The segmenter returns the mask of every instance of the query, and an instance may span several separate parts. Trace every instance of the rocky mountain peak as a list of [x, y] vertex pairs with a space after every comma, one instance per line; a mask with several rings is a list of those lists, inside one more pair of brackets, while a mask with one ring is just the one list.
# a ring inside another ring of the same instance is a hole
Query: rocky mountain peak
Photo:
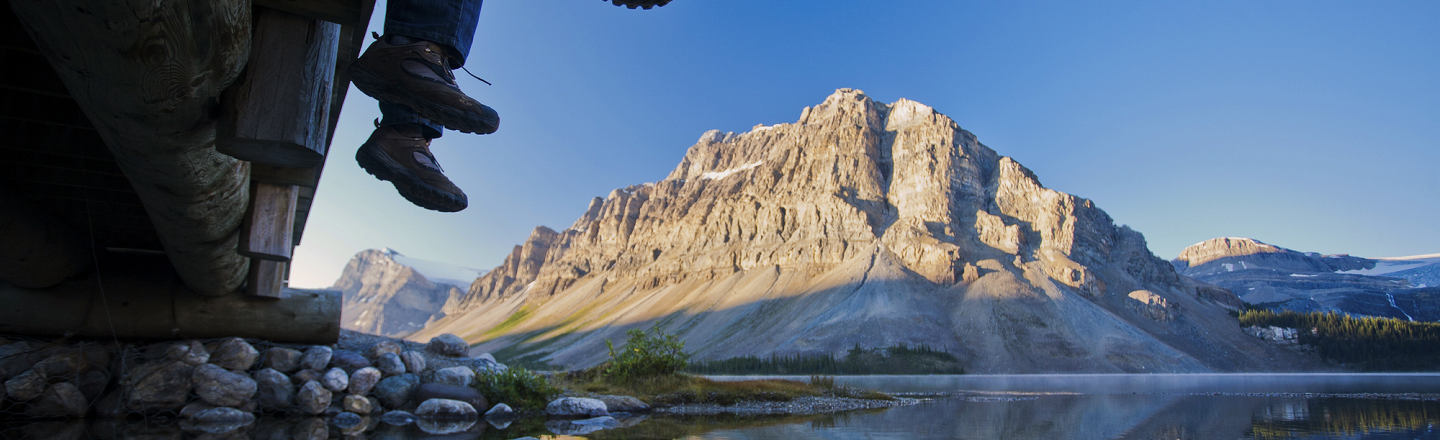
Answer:
[[463, 292], [453, 285], [431, 281], [413, 267], [397, 260], [406, 258], [391, 248], [362, 250], [351, 259], [331, 289], [342, 291], [342, 328], [367, 333], [395, 337], [405, 336], [419, 330], [436, 315], [450, 298], [460, 296]]
[[1185, 262], [1191, 267], [1198, 266], [1224, 257], [1236, 257], [1268, 253], [1286, 253], [1295, 251], [1267, 244], [1255, 239], [1240, 237], [1222, 237], [1207, 240], [1190, 246], [1184, 249], [1174, 261]]
[[[544, 341], [546, 360], [580, 367], [604, 360], [603, 339], [643, 323], [662, 322], [682, 332], [701, 358], [775, 353], [838, 352], [860, 344], [874, 348], [903, 343], [952, 346], [973, 359], [970, 371], [1140, 371], [1140, 367], [1190, 371], [1236, 368], [1224, 350], [1252, 350], [1224, 310], [1237, 303], [1232, 294], [1179, 276], [1171, 265], [1150, 253], [1141, 234], [1116, 224], [1089, 200], [1045, 188], [1029, 169], [987, 147], [945, 115], [909, 99], [883, 105], [854, 89], [840, 89], [790, 123], [760, 125], [746, 133], [706, 132], [664, 180], [615, 190], [591, 201], [584, 214], [563, 232], [540, 228], [500, 266], [471, 285], [466, 295], [446, 305], [447, 317], [416, 336], [451, 332], [498, 347], [517, 341]], [[1023, 339], [1032, 349], [1012, 344]]]

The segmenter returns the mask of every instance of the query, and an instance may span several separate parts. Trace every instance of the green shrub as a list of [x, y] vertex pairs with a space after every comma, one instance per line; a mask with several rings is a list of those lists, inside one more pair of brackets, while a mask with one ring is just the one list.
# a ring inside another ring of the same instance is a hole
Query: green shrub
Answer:
[[535, 411], [543, 410], [551, 399], [560, 394], [560, 390], [553, 386], [543, 377], [520, 367], [512, 367], [503, 371], [489, 371], [481, 373], [475, 382], [475, 388], [492, 403], [504, 403], [520, 410]]
[[603, 367], [604, 375], [611, 380], [624, 382], [639, 379], [673, 375], [689, 366], [689, 355], [684, 352], [684, 344], [676, 335], [663, 333], [657, 325], [650, 329], [652, 336], [637, 328], [627, 331], [628, 339], [623, 349], [617, 351], [610, 340], [605, 340], [611, 360]]

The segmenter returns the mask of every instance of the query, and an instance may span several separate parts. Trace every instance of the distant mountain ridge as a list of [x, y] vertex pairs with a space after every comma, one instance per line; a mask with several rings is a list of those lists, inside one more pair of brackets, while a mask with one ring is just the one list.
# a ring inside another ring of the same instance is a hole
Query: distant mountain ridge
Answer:
[[421, 329], [427, 322], [441, 315], [442, 306], [453, 297], [458, 297], [464, 292], [457, 286], [466, 286], [483, 272], [448, 264], [407, 257], [387, 247], [380, 250], [372, 249], [359, 252], [349, 262], [331, 289], [342, 291], [342, 328], [372, 334], [394, 337], [403, 337]]
[[1440, 254], [1374, 259], [1343, 255], [1324, 255], [1297, 251], [1264, 243], [1250, 238], [1227, 237], [1208, 240], [1186, 248], [1172, 263], [1181, 274], [1231, 290], [1249, 305], [1277, 310], [1312, 311], [1329, 311], [1421, 321], [1440, 321], [1440, 261]]
[[1141, 234], [1115, 222], [1089, 200], [1045, 188], [1031, 171], [985, 146], [945, 115], [910, 100], [879, 104], [857, 90], [840, 89], [816, 106], [804, 108], [797, 122], [757, 127], [745, 134], [706, 132], [664, 180], [618, 189], [592, 201], [583, 215], [561, 232], [540, 226], [495, 269], [476, 280], [462, 296], [449, 298], [442, 318], [410, 337], [419, 341], [440, 333], [456, 333], [483, 349], [574, 368], [594, 365], [606, 359], [604, 340], [623, 341], [624, 330], [659, 325], [679, 335], [699, 360], [749, 355], [839, 353], [858, 345], [869, 348], [921, 343], [955, 352], [967, 371], [983, 373], [1264, 371], [1316, 368], [1313, 359], [1275, 348], [1243, 333], [1229, 312], [1242, 305], [1232, 293], [1179, 275], [1173, 266], [1150, 253]]

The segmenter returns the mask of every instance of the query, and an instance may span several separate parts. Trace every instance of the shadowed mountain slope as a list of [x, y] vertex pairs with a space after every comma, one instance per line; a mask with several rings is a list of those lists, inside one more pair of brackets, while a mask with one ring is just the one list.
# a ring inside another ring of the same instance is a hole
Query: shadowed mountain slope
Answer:
[[1260, 371], [1307, 368], [1309, 360], [1271, 348], [1242, 333], [1228, 311], [1241, 305], [1232, 293], [1178, 275], [1170, 264], [1150, 253], [1141, 234], [1119, 225], [1089, 200], [1045, 188], [1031, 171], [985, 146], [949, 118], [924, 105], [903, 99], [889, 105], [875, 102], [858, 90], [841, 89], [791, 123], [757, 127], [745, 134], [706, 132], [665, 180], [623, 188], [595, 200], [574, 224], [560, 232], [540, 227], [498, 267], [444, 306], [445, 317], [412, 336], [418, 341], [445, 332], [457, 333], [483, 350], [523, 355], [568, 367], [592, 366], [606, 359], [604, 339], [624, 340], [624, 330], [657, 324], [680, 335], [699, 360], [751, 355], [841, 352], [850, 348], [922, 343], [955, 353], [971, 373]]

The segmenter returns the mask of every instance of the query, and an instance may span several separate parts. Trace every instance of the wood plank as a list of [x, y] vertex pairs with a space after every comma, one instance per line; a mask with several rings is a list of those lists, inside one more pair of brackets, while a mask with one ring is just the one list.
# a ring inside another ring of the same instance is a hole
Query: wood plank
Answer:
[[303, 168], [314, 167], [323, 161], [327, 147], [332, 91], [340, 28], [338, 24], [267, 8], [257, 8], [253, 46], [244, 76], [224, 94], [216, 147], [218, 151], [243, 160], [269, 165]]
[[241, 235], [239, 253], [252, 258], [289, 263], [293, 246], [293, 231], [299, 186], [291, 185], [281, 185], [258, 182], [253, 185], [252, 192], [253, 196], [251, 204], [241, 228]]
[[[216, 102], [221, 92], [236, 80], [249, 57], [252, 7], [250, 0], [10, 0], [10, 6], [131, 181], [164, 244], [171, 264], [194, 291], [206, 295], [224, 295], [238, 291], [248, 272], [249, 259], [236, 253], [239, 228], [248, 198], [249, 164], [214, 151]], [[17, 120], [27, 120], [27, 114], [16, 114]]]
[[278, 184], [293, 185], [312, 189], [318, 185], [318, 168], [314, 167], [305, 168], [285, 167], [271, 165], [252, 163], [251, 177], [252, 181]]
[[254, 5], [278, 10], [306, 17], [318, 19], [348, 26], [358, 25], [362, 27], [367, 26], [370, 17], [369, 13], [361, 13], [365, 8], [361, 1], [353, 0], [255, 0]]
[[257, 259], [253, 259], [251, 263], [251, 271], [247, 279], [246, 295], [271, 298], [283, 298], [284, 281], [288, 263]]

